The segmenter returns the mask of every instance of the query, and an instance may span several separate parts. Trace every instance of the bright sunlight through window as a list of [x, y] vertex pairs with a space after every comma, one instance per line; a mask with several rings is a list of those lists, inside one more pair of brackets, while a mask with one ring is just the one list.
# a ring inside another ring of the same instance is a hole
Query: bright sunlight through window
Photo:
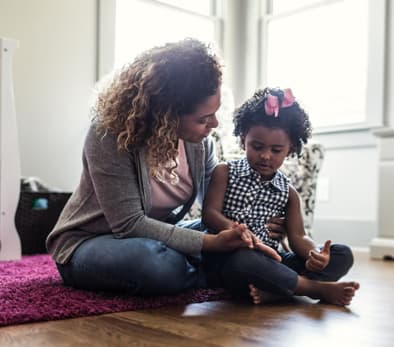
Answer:
[[[268, 20], [267, 49], [267, 66], [265, 71], [267, 84], [271, 86], [291, 87], [310, 115], [315, 129], [326, 127], [344, 126], [350, 124], [360, 124], [366, 121], [368, 50], [368, 0], [351, 0], [327, 2], [314, 7], [310, 6], [298, 11], [291, 11], [294, 5], [293, 1], [282, 0], [277, 3], [273, 1], [274, 16]], [[290, 11], [280, 14], [280, 10], [288, 10], [286, 3], [290, 6]], [[298, 1], [305, 4], [309, 1]]]
[[206, 42], [213, 42], [215, 38], [215, 22], [209, 15], [211, 0], [187, 1], [172, 0], [154, 1], [130, 0], [116, 0], [116, 24], [115, 47], [115, 67], [119, 67], [125, 63], [130, 61], [139, 53], [149, 48], [169, 42], [177, 41], [187, 37], [193, 37]]

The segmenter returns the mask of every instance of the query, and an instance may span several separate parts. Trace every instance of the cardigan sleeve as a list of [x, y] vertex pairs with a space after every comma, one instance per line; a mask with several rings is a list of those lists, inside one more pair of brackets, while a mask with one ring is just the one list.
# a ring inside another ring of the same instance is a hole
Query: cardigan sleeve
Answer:
[[210, 136], [204, 140], [204, 178], [202, 183], [199, 188], [198, 194], [197, 196], [198, 202], [202, 207], [203, 200], [208, 189], [209, 184], [213, 171], [216, 166], [218, 162], [216, 154], [215, 145], [214, 139]]
[[111, 230], [117, 238], [143, 237], [162, 241], [170, 247], [187, 254], [196, 255], [200, 253], [202, 246], [204, 234], [198, 231], [182, 228], [148, 217], [143, 206], [144, 199], [141, 195], [142, 177], [134, 155], [129, 152], [117, 149], [116, 137], [109, 133], [104, 136], [98, 134], [92, 125], [87, 137], [84, 148], [84, 156], [86, 169], [91, 180], [95, 196], [102, 212]]

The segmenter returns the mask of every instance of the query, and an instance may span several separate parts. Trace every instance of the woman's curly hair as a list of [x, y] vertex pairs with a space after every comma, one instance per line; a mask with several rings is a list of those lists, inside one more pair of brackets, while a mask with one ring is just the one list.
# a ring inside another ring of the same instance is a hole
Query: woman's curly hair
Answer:
[[261, 125], [268, 128], [278, 128], [284, 130], [288, 135], [291, 142], [291, 153], [295, 154], [299, 156], [302, 151], [303, 145], [306, 144], [312, 133], [311, 123], [307, 114], [296, 100], [290, 107], [279, 108], [279, 112], [277, 117], [271, 115], [267, 115], [265, 111], [265, 104], [268, 94], [277, 96], [281, 106], [284, 94], [283, 90], [276, 88], [266, 88], [261, 90], [256, 91], [254, 95], [235, 110], [233, 115], [234, 129], [234, 135], [239, 137], [244, 138], [252, 126]]
[[182, 115], [193, 113], [200, 104], [217, 92], [220, 86], [222, 77], [222, 65], [220, 59], [209, 46], [195, 39], [188, 38], [181, 41], [150, 49], [137, 56], [134, 61], [126, 65], [115, 74], [106, 88], [99, 92], [93, 111], [99, 134], [114, 133], [117, 137], [118, 150], [129, 150], [133, 147], [147, 147], [147, 163], [152, 177], [159, 177], [165, 168], [170, 169], [171, 174], [176, 166], [177, 147], [178, 141], [177, 130], [179, 119]]

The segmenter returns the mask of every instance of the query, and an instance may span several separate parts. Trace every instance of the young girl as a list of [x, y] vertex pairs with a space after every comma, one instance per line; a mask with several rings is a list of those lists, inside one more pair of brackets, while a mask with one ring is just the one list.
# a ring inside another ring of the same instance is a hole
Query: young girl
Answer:
[[[203, 222], [210, 231], [216, 233], [237, 223], [251, 234], [256, 244], [265, 244], [278, 252], [280, 256], [270, 254], [261, 247], [250, 249], [242, 249], [224, 254], [216, 254], [216, 268], [223, 286], [236, 294], [250, 293], [255, 304], [272, 299], [272, 294], [287, 295], [304, 295], [338, 305], [349, 305], [359, 285], [357, 282], [335, 282], [347, 273], [353, 263], [353, 257], [349, 247], [342, 245], [332, 245], [329, 240], [320, 248], [306, 235], [304, 230], [299, 197], [287, 178], [279, 169], [286, 157], [290, 155], [299, 155], [311, 134], [311, 125], [308, 116], [296, 101], [290, 89], [273, 89], [267, 88], [256, 92], [254, 96], [243, 104], [234, 114], [234, 135], [239, 137], [241, 145], [246, 154], [245, 158], [220, 164], [215, 168], [203, 208]], [[267, 226], [268, 219], [277, 216], [285, 216], [289, 244], [294, 253], [278, 251], [279, 242], [273, 238]]]

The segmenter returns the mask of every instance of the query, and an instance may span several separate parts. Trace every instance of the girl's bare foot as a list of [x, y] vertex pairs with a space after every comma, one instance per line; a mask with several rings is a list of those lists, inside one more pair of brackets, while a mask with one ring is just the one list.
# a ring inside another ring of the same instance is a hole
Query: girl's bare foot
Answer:
[[284, 299], [284, 297], [280, 295], [276, 295], [269, 292], [263, 291], [251, 284], [249, 284], [249, 286], [250, 292], [249, 292], [254, 304], [258, 304], [269, 303]]
[[359, 283], [355, 282], [322, 282], [326, 285], [323, 285], [321, 295], [321, 300], [331, 304], [338, 305], [342, 306], [350, 304], [356, 292], [359, 288]]
[[314, 299], [319, 299], [325, 302], [336, 305], [342, 306], [350, 304], [353, 297], [360, 286], [358, 282], [329, 282], [313, 281], [300, 276], [297, 285], [295, 293], [297, 295], [305, 295], [310, 297]]

